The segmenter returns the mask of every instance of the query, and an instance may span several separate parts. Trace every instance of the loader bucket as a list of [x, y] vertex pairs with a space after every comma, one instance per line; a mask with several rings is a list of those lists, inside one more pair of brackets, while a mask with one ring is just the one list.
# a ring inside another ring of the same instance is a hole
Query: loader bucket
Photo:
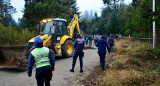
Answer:
[[0, 47], [0, 66], [15, 67], [27, 67], [28, 57], [29, 56], [25, 56], [25, 46], [8, 46], [6, 47]]

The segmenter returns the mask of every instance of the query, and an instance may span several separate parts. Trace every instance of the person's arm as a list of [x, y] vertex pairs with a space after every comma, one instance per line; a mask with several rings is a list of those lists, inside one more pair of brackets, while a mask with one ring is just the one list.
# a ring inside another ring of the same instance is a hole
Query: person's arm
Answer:
[[54, 70], [55, 66], [55, 60], [53, 55], [51, 51], [49, 51], [49, 56], [51, 67], [52, 70]]
[[83, 48], [85, 45], [85, 40], [83, 38]]
[[99, 45], [99, 40], [96, 45], [97, 48]]
[[75, 40], [73, 46], [75, 49], [76, 47], [78, 42], [79, 41]]
[[30, 54], [28, 64], [28, 71], [27, 72], [29, 77], [33, 76], [32, 75], [32, 69], [35, 62], [35, 60], [33, 56], [31, 55], [33, 54]]
[[108, 43], [110, 43], [110, 39], [109, 37]]
[[108, 52], [110, 52], [110, 48], [106, 40], [105, 43], [105, 44], [107, 48]]

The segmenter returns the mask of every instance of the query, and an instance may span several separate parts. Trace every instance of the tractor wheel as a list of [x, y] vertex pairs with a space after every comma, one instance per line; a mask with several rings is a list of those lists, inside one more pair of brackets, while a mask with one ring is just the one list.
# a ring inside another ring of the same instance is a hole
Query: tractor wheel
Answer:
[[62, 56], [68, 58], [72, 56], [73, 54], [74, 49], [73, 46], [73, 41], [71, 39], [67, 39], [69, 40], [66, 40], [62, 46], [61, 51], [62, 49]]

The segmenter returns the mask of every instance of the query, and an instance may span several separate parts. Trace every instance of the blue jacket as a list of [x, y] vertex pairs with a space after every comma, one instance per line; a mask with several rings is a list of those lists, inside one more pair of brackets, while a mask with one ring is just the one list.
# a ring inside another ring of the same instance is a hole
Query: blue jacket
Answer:
[[[28, 71], [27, 71], [29, 78], [32, 74], [32, 69], [35, 62], [35, 60], [32, 54], [30, 54], [28, 64]], [[34, 44], [35, 48], [39, 48], [43, 47], [43, 43], [42, 38], [41, 40], [38, 36], [36, 39], [35, 37], [35, 41]], [[54, 71], [55, 60], [53, 54], [52, 55], [51, 51], [49, 51], [49, 57], [52, 71], [53, 69]]]
[[78, 32], [77, 37], [78, 38], [74, 41], [74, 45], [72, 46], [76, 49], [75, 50], [83, 51], [85, 41], [84, 40], [80, 35]]
[[110, 49], [106, 40], [102, 39], [101, 39], [97, 42], [96, 47], [98, 47], [98, 53], [101, 53], [106, 54], [106, 46], [109, 53], [110, 51]]

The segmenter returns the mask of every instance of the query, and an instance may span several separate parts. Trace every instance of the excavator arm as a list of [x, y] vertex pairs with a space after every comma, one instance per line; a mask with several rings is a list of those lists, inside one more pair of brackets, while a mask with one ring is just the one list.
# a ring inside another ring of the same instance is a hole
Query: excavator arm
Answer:
[[75, 27], [78, 33], [80, 33], [79, 22], [78, 15], [76, 14], [74, 14], [74, 16], [72, 20], [68, 26], [67, 29], [68, 27], [69, 32], [69, 36], [72, 37], [73, 37]]

